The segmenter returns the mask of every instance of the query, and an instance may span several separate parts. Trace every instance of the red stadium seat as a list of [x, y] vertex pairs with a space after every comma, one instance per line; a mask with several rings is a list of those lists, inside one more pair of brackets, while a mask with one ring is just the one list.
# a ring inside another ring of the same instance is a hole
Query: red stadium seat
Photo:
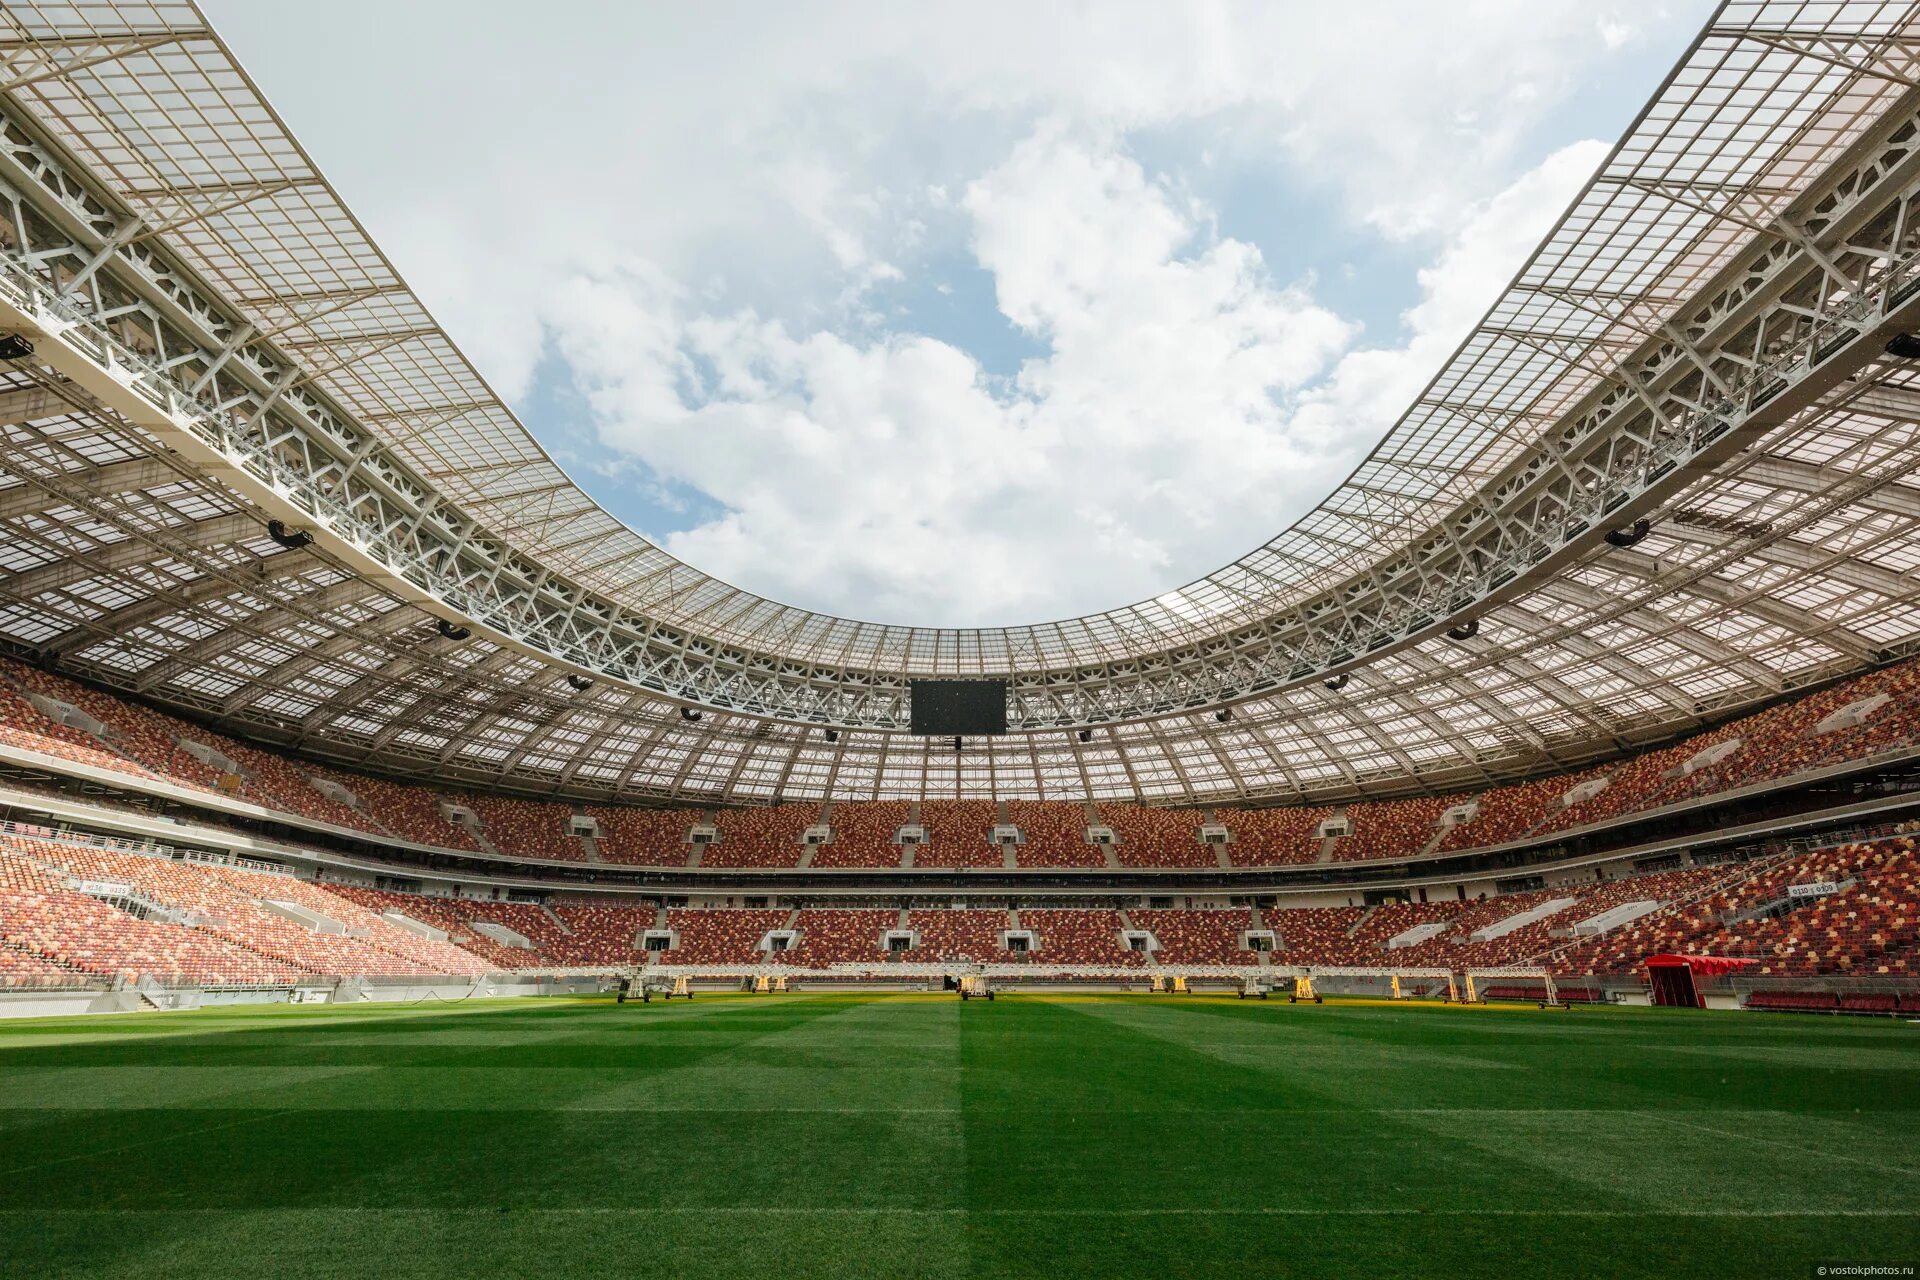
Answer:
[[1007, 806], [1009, 819], [1020, 829], [1025, 841], [1017, 850], [1018, 865], [1025, 867], [1098, 867], [1106, 865], [1106, 855], [1101, 847], [1088, 843], [1086, 836], [1087, 820], [1085, 804], [1075, 801], [1009, 800]]
[[1103, 802], [1098, 805], [1099, 815], [1113, 830], [1119, 842], [1115, 851], [1119, 862], [1126, 867], [1192, 868], [1217, 866], [1217, 858], [1212, 848], [1200, 840], [1201, 814], [1192, 810], [1176, 810], [1114, 802]]
[[801, 841], [805, 831], [819, 821], [820, 805], [811, 803], [795, 803], [756, 808], [721, 811], [714, 816], [722, 839], [704, 852], [701, 865], [708, 867], [796, 867], [805, 851]]
[[830, 822], [832, 840], [816, 849], [812, 864], [816, 867], [897, 867], [901, 864], [902, 850], [894, 841], [895, 834], [907, 823], [912, 804], [905, 801], [869, 801], [865, 802], [837, 802], [832, 806]]
[[996, 819], [996, 804], [989, 800], [927, 800], [921, 806], [921, 821], [927, 832], [928, 843], [915, 851], [915, 866], [949, 868], [1002, 866], [1003, 858], [1000, 848], [988, 841]]

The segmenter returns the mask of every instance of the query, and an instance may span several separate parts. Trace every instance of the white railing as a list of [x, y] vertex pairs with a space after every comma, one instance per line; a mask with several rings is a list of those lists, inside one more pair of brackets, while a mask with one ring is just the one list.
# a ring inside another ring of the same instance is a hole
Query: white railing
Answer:
[[171, 847], [148, 841], [136, 841], [103, 835], [48, 827], [40, 824], [24, 823], [12, 820], [0, 820], [0, 833], [18, 838], [143, 855], [171, 858], [177, 854]]
[[227, 866], [297, 879], [297, 873], [281, 864], [252, 859], [240, 855], [192, 848], [182, 848], [151, 841], [141, 841], [11, 820], [0, 820], [0, 834], [20, 839], [130, 854], [165, 861], [185, 861], [208, 865]]

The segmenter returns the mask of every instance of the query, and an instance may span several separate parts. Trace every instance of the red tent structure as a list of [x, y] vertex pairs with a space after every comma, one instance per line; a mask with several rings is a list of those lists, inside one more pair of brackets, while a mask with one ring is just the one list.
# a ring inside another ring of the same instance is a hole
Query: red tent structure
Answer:
[[1751, 959], [1700, 955], [1663, 954], [1648, 957], [1645, 961], [1654, 1005], [1704, 1008], [1704, 998], [1697, 993], [1694, 976], [1713, 977], [1736, 971], [1757, 962]]

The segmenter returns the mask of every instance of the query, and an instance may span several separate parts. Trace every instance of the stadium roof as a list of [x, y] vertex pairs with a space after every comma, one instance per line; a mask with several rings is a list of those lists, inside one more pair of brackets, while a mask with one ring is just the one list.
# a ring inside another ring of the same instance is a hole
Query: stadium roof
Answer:
[[[553, 789], [722, 801], [867, 794], [1127, 795], [1189, 801], [1462, 785], [1579, 762], [1905, 649], [1917, 638], [1920, 365], [1885, 353], [1888, 337], [1920, 326], [1911, 292], [1920, 4], [1853, 2], [1726, 4], [1483, 322], [1346, 484], [1267, 544], [1195, 584], [1121, 610], [1025, 627], [941, 630], [849, 621], [776, 604], [702, 575], [623, 526], [571, 483], [437, 326], [191, 4], [10, 3], [0, 33], [6, 137], [0, 152], [0, 323], [36, 344], [0, 382], [0, 641], [238, 731], [381, 768]], [[905, 736], [905, 678], [923, 673], [1008, 676], [1016, 734], [962, 752]]]

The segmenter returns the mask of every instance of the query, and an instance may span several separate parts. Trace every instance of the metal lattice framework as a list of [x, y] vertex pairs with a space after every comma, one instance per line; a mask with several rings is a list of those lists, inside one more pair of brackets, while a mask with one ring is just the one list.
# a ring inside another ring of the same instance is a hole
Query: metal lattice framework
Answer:
[[[1858, 0], [1836, 4], [1730, 3], [1715, 17], [1607, 162], [1460, 350], [1347, 483], [1275, 540], [1200, 582], [1124, 610], [1034, 627], [949, 631], [851, 622], [781, 606], [700, 575], [620, 525], [569, 483], [435, 324], [189, 4], [9, 5], [0, 33], [0, 325], [36, 343], [0, 384], [0, 640], [242, 732], [392, 769], [529, 787], [730, 800], [832, 794], [1132, 795], [1187, 800], [1456, 785], [1577, 763], [1905, 649], [1915, 640], [1918, 372], [1886, 343], [1920, 324], [1919, 4]], [[1005, 674], [1017, 734], [956, 757], [902, 734], [910, 675]], [[269, 519], [312, 539], [294, 547], [267, 536]]]

